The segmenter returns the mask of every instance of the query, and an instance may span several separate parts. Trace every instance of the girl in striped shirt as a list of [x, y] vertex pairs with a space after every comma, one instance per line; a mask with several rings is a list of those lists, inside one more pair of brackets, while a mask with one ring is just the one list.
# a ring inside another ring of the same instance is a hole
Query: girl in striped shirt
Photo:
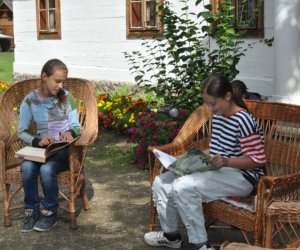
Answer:
[[156, 177], [152, 186], [154, 199], [161, 225], [163, 231], [146, 233], [144, 237], [146, 243], [152, 246], [165, 246], [175, 248], [180, 248], [182, 242], [181, 237], [178, 231], [178, 221], [180, 217], [186, 228], [188, 233], [189, 242], [193, 245], [192, 249], [207, 250], [215, 249], [209, 245], [206, 231], [202, 205], [203, 202], [210, 202], [228, 196], [248, 196], [254, 189], [259, 179], [263, 174], [262, 168], [266, 162], [264, 148], [264, 143], [263, 132], [256, 122], [255, 118], [247, 111], [247, 108], [241, 96], [237, 96], [233, 94], [232, 86], [229, 80], [221, 74], [214, 74], [203, 82], [202, 90], [204, 103], [210, 108], [213, 114], [212, 121], [212, 133], [209, 151], [211, 158], [211, 162], [219, 169], [214, 171], [200, 172], [195, 172], [189, 175], [179, 177], [170, 171], [162, 174]]

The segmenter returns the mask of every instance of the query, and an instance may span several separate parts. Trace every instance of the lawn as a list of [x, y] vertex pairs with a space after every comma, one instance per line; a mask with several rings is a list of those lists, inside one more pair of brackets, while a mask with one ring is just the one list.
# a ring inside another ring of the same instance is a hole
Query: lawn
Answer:
[[0, 80], [3, 80], [1, 81], [12, 83], [13, 79], [13, 66], [14, 56], [14, 52], [0, 52]]

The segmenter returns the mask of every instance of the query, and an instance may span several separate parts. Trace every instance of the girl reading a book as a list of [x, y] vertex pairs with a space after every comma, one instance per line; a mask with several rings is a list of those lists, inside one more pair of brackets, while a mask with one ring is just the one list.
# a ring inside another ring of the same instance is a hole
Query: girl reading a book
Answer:
[[[28, 144], [34, 147], [45, 147], [50, 144], [57, 141], [70, 141], [80, 134], [80, 125], [76, 108], [72, 102], [72, 96], [63, 88], [63, 84], [67, 77], [68, 71], [67, 66], [61, 61], [57, 59], [52, 59], [45, 63], [41, 72], [41, 87], [29, 93], [24, 99], [20, 107], [20, 117], [18, 131], [19, 138]], [[58, 173], [69, 168], [68, 153], [68, 148], [64, 148], [47, 159], [45, 163], [24, 160], [21, 166], [21, 174], [24, 193], [25, 222], [21, 227], [21, 232], [28, 232], [33, 230], [40, 231], [47, 231], [56, 224], [58, 203], [58, 188], [57, 177]], [[37, 176], [40, 176], [44, 197], [43, 199], [39, 198]], [[31, 134], [29, 129], [32, 119], [36, 125], [37, 134]]]
[[180, 177], [171, 171], [166, 172], [156, 177], [152, 186], [154, 199], [160, 221], [162, 231], [158, 232], [149, 232], [144, 235], [144, 239], [146, 243], [152, 246], [164, 246], [174, 248], [180, 248], [182, 243], [181, 237], [178, 231], [178, 222], [179, 216], [187, 229], [189, 241], [192, 245], [192, 249], [208, 250], [215, 249], [209, 245], [208, 241], [203, 212], [202, 203], [216, 200], [221, 197], [232, 196], [248, 196], [254, 189], [259, 179], [263, 174], [262, 168], [265, 164], [264, 140], [262, 131], [256, 122], [255, 118], [247, 111], [247, 108], [241, 96], [234, 95], [231, 84], [228, 79], [221, 74], [214, 74], [204, 81], [202, 89], [204, 102], [211, 110], [213, 114], [212, 121], [212, 132], [209, 151], [211, 158], [211, 163], [217, 167], [217, 171], [195, 172]]

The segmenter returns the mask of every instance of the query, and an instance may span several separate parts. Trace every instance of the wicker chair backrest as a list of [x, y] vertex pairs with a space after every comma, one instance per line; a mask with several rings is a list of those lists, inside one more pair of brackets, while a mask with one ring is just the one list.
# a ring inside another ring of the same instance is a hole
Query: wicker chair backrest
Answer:
[[[20, 163], [20, 160], [14, 158], [14, 152], [24, 146], [24, 143], [18, 139], [17, 135], [19, 116], [19, 108], [25, 96], [34, 89], [39, 88], [41, 83], [40, 79], [29, 79], [13, 84], [5, 93], [0, 103], [0, 111], [1, 115], [0, 126], [0, 137], [7, 145], [11, 145], [11, 147], [6, 149], [7, 163], [6, 168], [14, 167], [15, 165]], [[68, 78], [64, 83], [65, 87], [75, 98], [79, 113], [80, 122], [84, 131], [88, 125], [86, 122], [90, 117], [94, 117], [94, 112], [96, 112], [95, 103], [88, 100], [91, 99], [91, 95], [95, 95], [94, 90], [86, 80], [75, 78]], [[34, 132], [35, 128], [35, 124], [31, 123], [31, 132]], [[96, 135], [90, 139], [94, 140]], [[87, 114], [91, 116], [87, 117]], [[80, 144], [81, 137], [79, 141]], [[89, 112], [85, 111], [89, 110]]]

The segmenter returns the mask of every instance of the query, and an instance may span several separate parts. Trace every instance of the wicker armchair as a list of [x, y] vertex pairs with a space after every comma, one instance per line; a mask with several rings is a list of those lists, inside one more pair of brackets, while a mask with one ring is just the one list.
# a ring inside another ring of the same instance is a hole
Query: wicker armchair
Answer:
[[[96, 137], [98, 132], [97, 111], [96, 99], [94, 86], [86, 80], [74, 78], [70, 78], [65, 81], [65, 86], [73, 95], [78, 105], [80, 122], [83, 129], [82, 135], [76, 143], [70, 147], [69, 160], [70, 158], [70, 167], [69, 171], [62, 172], [58, 175], [59, 193], [62, 198], [59, 203], [59, 207], [70, 213], [70, 229], [77, 229], [75, 213], [76, 209], [75, 204], [75, 200], [78, 195], [82, 198], [84, 211], [90, 209], [87, 195], [85, 191], [84, 162], [88, 146], [92, 144]], [[0, 111], [1, 115], [0, 126], [0, 173], [3, 199], [3, 204], [4, 226], [11, 226], [10, 214], [11, 210], [23, 207], [23, 203], [21, 204], [14, 200], [15, 196], [22, 188], [20, 172], [20, 168], [21, 160], [14, 157], [16, 151], [25, 145], [17, 137], [18, 122], [19, 118], [18, 109], [23, 99], [30, 91], [39, 87], [40, 83], [40, 79], [31, 79], [19, 82], [11, 86], [5, 93], [0, 103]], [[34, 123], [31, 128], [34, 130]]]
[[[257, 198], [256, 208], [254, 212], [239, 208], [220, 200], [204, 204], [204, 213], [211, 218], [222, 221], [236, 227], [240, 230], [246, 241], [249, 245], [248, 232], [253, 233], [254, 245], [261, 245], [262, 242], [264, 214], [267, 204], [274, 200], [300, 200], [300, 106], [276, 103], [253, 101], [247, 101], [248, 110], [253, 114], [264, 131], [265, 137], [265, 146], [267, 161], [267, 175], [261, 178], [257, 187]], [[204, 105], [195, 110], [188, 119], [183, 126], [177, 137], [169, 144], [155, 147], [172, 155], [180, 155], [190, 148], [195, 147], [202, 149], [208, 148], [211, 132], [211, 115], [207, 107]], [[155, 176], [159, 174], [161, 165], [152, 153], [153, 147], [149, 147], [150, 178], [151, 184], [154, 180]], [[150, 226], [150, 231], [159, 225], [156, 221], [156, 210], [151, 199]]]

